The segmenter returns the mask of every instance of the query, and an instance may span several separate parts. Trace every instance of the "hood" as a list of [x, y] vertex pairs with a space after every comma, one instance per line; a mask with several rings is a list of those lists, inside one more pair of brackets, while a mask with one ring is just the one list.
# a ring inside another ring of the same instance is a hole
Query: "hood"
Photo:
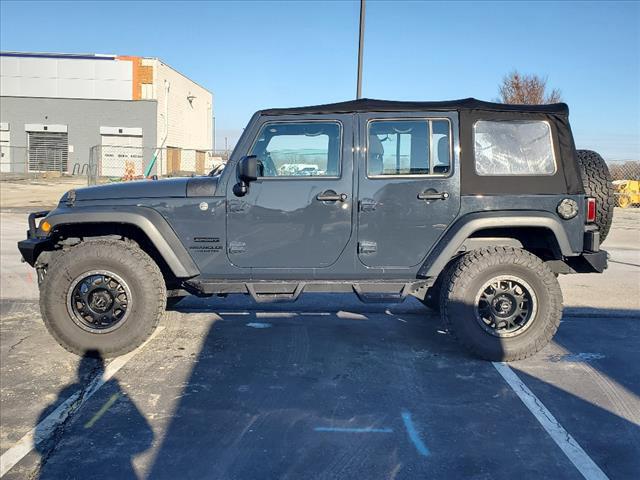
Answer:
[[[186, 197], [187, 193], [187, 186], [191, 178], [171, 178], [173, 179], [155, 180], [142, 180], [109, 184], [75, 189], [75, 201], [120, 199], [151, 198]], [[65, 202], [69, 196], [67, 192], [60, 201]]]

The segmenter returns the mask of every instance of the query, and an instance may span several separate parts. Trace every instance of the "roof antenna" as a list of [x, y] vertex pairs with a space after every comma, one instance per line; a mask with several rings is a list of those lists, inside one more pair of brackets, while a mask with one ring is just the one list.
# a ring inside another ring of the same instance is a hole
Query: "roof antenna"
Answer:
[[360, 12], [359, 35], [358, 57], [357, 80], [357, 90], [356, 99], [360, 99], [362, 96], [362, 64], [363, 58], [364, 40], [365, 18], [365, 0], [360, 0]]

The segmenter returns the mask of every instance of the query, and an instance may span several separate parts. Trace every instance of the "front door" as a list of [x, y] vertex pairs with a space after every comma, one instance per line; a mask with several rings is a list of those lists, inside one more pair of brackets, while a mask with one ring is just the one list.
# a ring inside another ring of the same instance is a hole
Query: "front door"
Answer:
[[352, 115], [315, 115], [313, 120], [284, 120], [280, 118], [264, 118], [248, 154], [257, 156], [261, 165], [261, 176], [250, 184], [248, 193], [241, 197], [234, 195], [235, 174], [227, 185], [227, 253], [231, 262], [238, 267], [271, 268], [321, 268], [333, 265], [342, 253], [350, 238], [352, 227], [353, 183]]
[[359, 188], [358, 235], [358, 257], [364, 265], [374, 267], [409, 268], [421, 264], [426, 254], [457, 215], [460, 207], [459, 186], [459, 174], [457, 164], [458, 125], [456, 113], [421, 113], [403, 114], [401, 119], [397, 114], [359, 114], [360, 153], [358, 178]]

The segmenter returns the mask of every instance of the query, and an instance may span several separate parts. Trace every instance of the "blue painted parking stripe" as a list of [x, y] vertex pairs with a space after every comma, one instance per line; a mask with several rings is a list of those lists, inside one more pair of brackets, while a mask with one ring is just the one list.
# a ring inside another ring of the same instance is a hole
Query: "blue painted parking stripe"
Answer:
[[419, 454], [426, 457], [430, 455], [430, 452], [418, 433], [411, 418], [411, 414], [407, 411], [402, 411], [402, 418], [409, 437]]

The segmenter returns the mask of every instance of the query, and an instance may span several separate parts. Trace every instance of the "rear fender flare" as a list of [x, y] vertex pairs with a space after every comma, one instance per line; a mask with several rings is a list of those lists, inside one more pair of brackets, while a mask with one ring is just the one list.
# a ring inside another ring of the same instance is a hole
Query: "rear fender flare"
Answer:
[[418, 278], [438, 277], [447, 264], [460, 250], [472, 234], [481, 230], [492, 228], [534, 227], [547, 229], [551, 231], [556, 239], [561, 252], [563, 256], [574, 256], [567, 234], [560, 221], [555, 215], [545, 212], [533, 212], [529, 213], [517, 212], [475, 212], [464, 216], [454, 223], [441, 238], [434, 248], [430, 251], [418, 272]]

